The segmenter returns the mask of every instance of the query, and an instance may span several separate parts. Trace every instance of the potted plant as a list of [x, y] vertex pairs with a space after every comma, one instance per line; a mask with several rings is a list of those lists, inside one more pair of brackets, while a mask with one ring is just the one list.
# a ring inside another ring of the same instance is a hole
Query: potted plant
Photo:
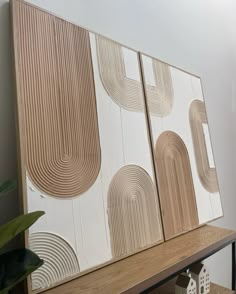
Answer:
[[[4, 294], [9, 293], [10, 290], [20, 282], [22, 281], [30, 274], [38, 268], [43, 265], [43, 260], [38, 257], [35, 253], [28, 249], [24, 248], [20, 248], [14, 250], [8, 251], [0, 255], [0, 294]], [[22, 233], [26, 230], [40, 218], [44, 214], [43, 210], [34, 212], [19, 216], [15, 218], [7, 223], [0, 226], [0, 250], [6, 245], [14, 238], [18, 235]], [[16, 181], [12, 180], [9, 180], [4, 182], [0, 183], [0, 197], [4, 196], [16, 188]]]

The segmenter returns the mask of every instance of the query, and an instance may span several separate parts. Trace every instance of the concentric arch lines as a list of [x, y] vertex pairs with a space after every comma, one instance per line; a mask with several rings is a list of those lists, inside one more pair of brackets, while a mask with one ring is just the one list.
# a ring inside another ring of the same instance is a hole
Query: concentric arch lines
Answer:
[[157, 174], [161, 208], [163, 219], [164, 229], [166, 240], [197, 227], [199, 224], [195, 193], [189, 157], [187, 149], [183, 141], [176, 133], [169, 131], [165, 131], [158, 137], [155, 148], [155, 162]]
[[14, 27], [17, 32], [15, 39], [16, 64], [18, 69], [16, 73], [19, 92], [18, 101], [24, 117], [23, 126], [24, 136], [23, 136], [27, 170], [31, 179], [40, 190], [50, 195], [58, 197], [68, 197], [77, 196], [89, 189], [95, 181], [100, 170], [101, 158], [95, 92], [88, 30], [87, 31], [33, 7], [21, 1], [15, 1], [14, 8]]
[[79, 266], [78, 260], [74, 251], [70, 244], [62, 238], [57, 235], [51, 233], [45, 232], [38, 232], [30, 234], [29, 239], [29, 243], [30, 249], [36, 253], [40, 258], [44, 260], [44, 265], [35, 271], [32, 275], [32, 288], [33, 290], [46, 288], [51, 286], [58, 282], [62, 281], [65, 279], [74, 275], [80, 271]]
[[[122, 51], [122, 46], [106, 38], [97, 35], [96, 37], [98, 61], [99, 65], [100, 76], [104, 86], [109, 96], [122, 108], [131, 111], [144, 112], [144, 95], [141, 82], [130, 78], [126, 77], [124, 59]], [[145, 85], [149, 108], [151, 114], [162, 117], [167, 115], [171, 112], [173, 103], [173, 95], [172, 82], [170, 70], [168, 65], [152, 58], [153, 71], [155, 79], [156, 86]], [[141, 72], [138, 73], [141, 77]]]
[[162, 233], [157, 196], [155, 188], [151, 178], [145, 170], [138, 166], [134, 165], [128, 165], [121, 168], [114, 176], [110, 184], [108, 195], [108, 215], [110, 232], [113, 258], [133, 253], [138, 250], [144, 247], [149, 246], [155, 243], [162, 241]]
[[127, 110], [131, 111], [135, 111], [144, 112], [144, 102], [143, 91], [142, 86], [140, 82], [126, 77], [124, 59], [123, 60], [122, 46], [106, 38], [96, 35], [97, 53], [99, 66], [100, 76], [104, 86], [109, 96], [121, 107]]

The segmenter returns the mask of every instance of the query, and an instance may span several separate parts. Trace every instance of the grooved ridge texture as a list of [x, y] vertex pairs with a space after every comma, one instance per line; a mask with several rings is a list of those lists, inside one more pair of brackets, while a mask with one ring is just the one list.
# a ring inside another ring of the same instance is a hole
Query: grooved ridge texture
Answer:
[[[162, 117], [164, 117], [171, 113], [173, 104], [173, 89], [171, 75], [170, 70], [168, 65], [153, 58], [152, 59], [152, 66], [156, 85], [154, 86], [149, 85], [145, 82], [146, 93], [148, 106], [150, 113]], [[145, 71], [144, 74], [145, 77]]]
[[29, 239], [29, 243], [30, 249], [36, 253], [40, 258], [44, 260], [44, 265], [32, 273], [32, 289], [42, 289], [51, 286], [56, 283], [66, 278], [68, 278], [80, 272], [78, 260], [75, 253], [73, 249], [67, 241], [56, 235], [51, 233], [43, 232], [39, 232], [30, 234]]
[[24, 119], [24, 142], [27, 170], [31, 179], [41, 191], [56, 197], [68, 197], [77, 196], [89, 189], [95, 181], [100, 170], [101, 158], [95, 94], [89, 38], [89, 32], [20, 1], [16, 1], [14, 5], [14, 29], [17, 34], [15, 40], [17, 71], [17, 78], [20, 90], [19, 97]]
[[189, 115], [192, 137], [194, 150], [198, 174], [201, 182], [204, 188], [209, 192], [213, 193], [219, 191], [217, 178], [216, 169], [209, 166], [209, 161], [208, 157], [206, 143], [203, 128], [203, 123], [208, 124], [208, 122], [204, 102], [198, 100], [194, 100], [190, 106], [190, 110]]
[[155, 161], [157, 173], [159, 192], [161, 207], [163, 218], [164, 229], [166, 240], [187, 231], [191, 230], [199, 225], [195, 194], [190, 163], [188, 152], [184, 143], [178, 135], [170, 131], [165, 131], [158, 137], [155, 147]]
[[135, 165], [128, 165], [121, 168], [114, 176], [110, 184], [108, 195], [108, 213], [112, 251], [113, 257], [115, 257], [131, 253], [161, 241], [162, 237], [160, 219], [160, 215], [158, 207], [158, 201], [156, 191], [152, 180], [146, 171], [140, 167]]

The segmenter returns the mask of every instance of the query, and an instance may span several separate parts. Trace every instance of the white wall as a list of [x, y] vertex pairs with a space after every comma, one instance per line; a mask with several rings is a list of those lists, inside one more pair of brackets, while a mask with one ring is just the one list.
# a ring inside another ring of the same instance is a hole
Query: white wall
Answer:
[[[236, 229], [236, 197], [234, 193], [236, 189], [236, 180], [234, 176], [236, 160], [234, 154], [236, 143], [236, 104], [235, 100], [236, 86], [236, 24], [235, 13], [236, 5], [234, 0], [140, 0], [28, 0], [48, 10], [89, 29], [102, 34], [136, 49], [157, 57], [174, 65], [201, 76], [208, 114], [211, 133], [223, 203], [225, 217], [214, 224], [229, 228]], [[9, 70], [10, 66], [9, 24], [7, 18], [7, 1], [0, 0], [0, 134], [1, 138], [0, 151], [0, 179], [15, 175], [15, 151], [13, 131], [12, 98], [12, 76]], [[210, 260], [211, 270], [214, 280], [226, 286], [230, 286], [230, 252], [228, 248]], [[7, 218], [15, 214], [17, 201], [12, 195], [1, 207], [1, 220], [3, 211]]]

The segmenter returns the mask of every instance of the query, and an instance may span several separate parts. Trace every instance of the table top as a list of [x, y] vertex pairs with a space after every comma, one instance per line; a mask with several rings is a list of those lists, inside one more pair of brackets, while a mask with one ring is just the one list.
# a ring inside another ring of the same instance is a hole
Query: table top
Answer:
[[206, 225], [195, 230], [156, 246], [136, 254], [127, 258], [85, 275], [52, 289], [46, 291], [45, 294], [76, 294], [81, 293], [86, 294], [90, 294], [94, 293], [99, 294], [114, 294], [118, 293], [133, 294], [139, 293], [167, 278], [187, 267], [191, 264], [210, 255], [236, 240], [236, 232], [226, 229]]

